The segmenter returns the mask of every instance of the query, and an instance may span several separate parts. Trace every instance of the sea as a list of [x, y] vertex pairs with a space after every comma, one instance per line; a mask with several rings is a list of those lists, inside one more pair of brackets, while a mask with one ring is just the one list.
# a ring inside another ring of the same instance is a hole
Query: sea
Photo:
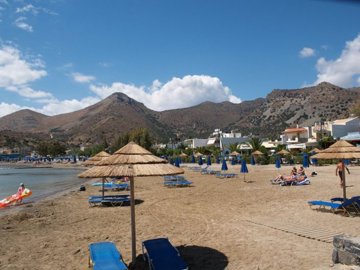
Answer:
[[24, 200], [23, 202], [35, 202], [47, 197], [51, 196], [69, 189], [73, 189], [82, 185], [88, 179], [78, 178], [77, 175], [83, 171], [79, 169], [61, 168], [16, 168], [8, 167], [2, 165], [0, 168], [0, 200], [16, 193], [20, 183], [24, 183], [26, 188], [28, 188], [32, 191], [32, 195]]

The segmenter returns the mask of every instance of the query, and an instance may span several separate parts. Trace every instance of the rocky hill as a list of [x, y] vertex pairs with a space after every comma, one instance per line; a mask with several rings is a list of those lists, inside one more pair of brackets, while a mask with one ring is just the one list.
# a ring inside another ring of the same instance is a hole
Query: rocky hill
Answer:
[[110, 143], [121, 135], [135, 128], [142, 127], [148, 128], [154, 138], [158, 141], [166, 141], [170, 138], [206, 137], [216, 128], [220, 128], [225, 131], [236, 130], [241, 132], [245, 135], [253, 134], [263, 137], [274, 137], [286, 128], [297, 124], [306, 126], [322, 120], [331, 120], [348, 117], [350, 107], [360, 99], [360, 88], [345, 89], [325, 82], [316, 86], [291, 90], [273, 90], [267, 97], [235, 104], [228, 102], [218, 103], [206, 102], [193, 107], [159, 112], [153, 111], [122, 93], [116, 93], [98, 103], [84, 109], [75, 112], [54, 116], [47, 116], [28, 110], [23, 110], [0, 118], [0, 131], [7, 130], [7, 134], [13, 132], [25, 134], [30, 137], [34, 134], [50, 137], [50, 135], [58, 139], [75, 144], [84, 143], [101, 143], [105, 139]]

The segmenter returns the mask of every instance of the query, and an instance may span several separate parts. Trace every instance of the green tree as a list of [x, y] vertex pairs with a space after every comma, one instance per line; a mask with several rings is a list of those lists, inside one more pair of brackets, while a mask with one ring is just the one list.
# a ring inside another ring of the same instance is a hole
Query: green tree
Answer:
[[129, 131], [123, 135], [119, 136], [116, 142], [112, 148], [113, 152], [124, 146], [131, 141], [133, 141], [143, 147], [149, 150], [151, 149], [152, 144], [152, 140], [149, 132], [148, 129], [144, 128], [139, 128]]
[[319, 146], [321, 149], [325, 149], [327, 148], [334, 143], [335, 143], [335, 141], [333, 137], [331, 136], [328, 136], [324, 137], [318, 142]]
[[252, 151], [256, 151], [257, 150], [261, 151], [263, 150], [263, 146], [262, 145], [263, 141], [259, 138], [257, 137], [253, 137], [248, 141], [248, 145], [252, 147]]
[[236, 144], [230, 144], [229, 147], [230, 152], [238, 151], [237, 150], [238, 143], [234, 143]]
[[358, 100], [352, 107], [350, 110], [350, 112], [356, 116], [360, 117], [360, 100]]
[[58, 141], [51, 141], [53, 142], [49, 142], [48, 147], [48, 155], [52, 156], [53, 157], [60, 155], [64, 155], [66, 153], [66, 149], [65, 145], [60, 144]]
[[42, 156], [44, 156], [48, 155], [48, 143], [46, 142], [40, 142], [35, 149], [38, 154]]

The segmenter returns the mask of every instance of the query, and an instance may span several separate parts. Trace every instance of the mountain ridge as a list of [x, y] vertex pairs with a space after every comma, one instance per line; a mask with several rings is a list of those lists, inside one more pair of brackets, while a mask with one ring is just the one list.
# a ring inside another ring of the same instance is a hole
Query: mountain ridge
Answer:
[[234, 104], [227, 101], [219, 103], [207, 101], [192, 107], [162, 111], [154, 111], [148, 108], [143, 104], [122, 93], [115, 93], [101, 101], [78, 111], [52, 116], [48, 116], [29, 110], [22, 110], [0, 118], [0, 130], [26, 133], [30, 137], [34, 134], [42, 133], [60, 140], [77, 145], [83, 143], [101, 143], [105, 140], [112, 142], [120, 136], [135, 128], [143, 127], [148, 129], [157, 142], [165, 142], [170, 138], [177, 140], [192, 137], [207, 137], [216, 127], [225, 131], [236, 130], [246, 135], [252, 134], [257, 136], [271, 138], [278, 134], [286, 128], [297, 124], [307, 126], [319, 121], [332, 120], [348, 117], [350, 107], [360, 99], [360, 88], [345, 89], [329, 83], [323, 82], [316, 86], [306, 87], [298, 89], [274, 89], [265, 97]]

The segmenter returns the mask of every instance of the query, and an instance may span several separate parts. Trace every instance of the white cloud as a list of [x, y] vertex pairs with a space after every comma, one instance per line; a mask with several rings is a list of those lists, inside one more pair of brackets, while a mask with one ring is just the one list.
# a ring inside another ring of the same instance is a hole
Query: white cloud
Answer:
[[47, 92], [43, 91], [34, 90], [28, 86], [22, 86], [18, 87], [14, 86], [11, 86], [7, 87], [7, 90], [18, 93], [21, 96], [28, 98], [36, 99], [43, 98], [49, 98], [53, 97], [52, 94]]
[[47, 74], [45, 70], [42, 69], [43, 67], [42, 61], [39, 59], [33, 59], [30, 61], [25, 60], [22, 56], [19, 50], [14, 47], [8, 46], [0, 47], [0, 88], [4, 88], [8, 91], [14, 92], [24, 97], [29, 98], [35, 99], [42, 98], [51, 98], [52, 96], [49, 92], [33, 90], [28, 84], [43, 77]]
[[315, 50], [311, 48], [305, 47], [299, 52], [299, 56], [302, 58], [306, 58], [311, 57], [315, 55]]
[[20, 17], [16, 19], [14, 23], [16, 27], [17, 27], [28, 32], [33, 32], [33, 28], [30, 24], [26, 23], [26, 17]]
[[41, 7], [36, 7], [31, 4], [29, 4], [24, 6], [20, 8], [18, 8], [16, 9], [16, 13], [32, 13], [33, 15], [37, 15], [41, 12], [46, 13], [52, 15], [58, 15], [58, 14], [48, 9]]
[[31, 4], [29, 4], [21, 8], [17, 8], [16, 11], [16, 13], [25, 13], [30, 12], [34, 14], [35, 15], [37, 15], [39, 13], [38, 8], [35, 7]]
[[18, 111], [22, 109], [26, 109], [29, 107], [24, 107], [14, 104], [10, 104], [2, 102], [0, 104], [0, 117], [4, 116], [11, 113]]
[[74, 81], [75, 81], [79, 83], [89, 83], [97, 78], [93, 77], [95, 76], [86, 75], [79, 73], [72, 73], [71, 75]]
[[6, 88], [13, 87], [18, 87], [23, 86], [29, 83], [39, 79], [47, 75], [46, 71], [42, 69], [43, 67], [41, 61], [38, 59], [34, 59], [30, 61], [26, 61], [22, 56], [20, 52], [17, 48], [9, 46], [2, 46], [0, 49], [0, 87]]
[[61, 100], [54, 99], [50, 101], [40, 109], [37, 109], [38, 112], [48, 115], [55, 115], [76, 111], [85, 108], [94, 104], [100, 101], [100, 99], [96, 97], [87, 97], [80, 100], [75, 99], [67, 100]]
[[121, 92], [136, 100], [145, 104], [148, 108], [159, 111], [171, 109], [190, 107], [206, 101], [218, 102], [229, 101], [235, 103], [241, 103], [240, 99], [232, 94], [230, 89], [222, 84], [222, 82], [216, 77], [212, 77], [204, 75], [188, 75], [182, 78], [172, 78], [169, 82], [162, 84], [156, 79], [150, 87], [138, 86], [116, 82], [109, 86], [104, 85], [102, 86], [91, 85], [89, 89], [102, 98], [104, 98], [115, 92]]
[[29, 107], [25, 106], [20, 106], [16, 104], [10, 104], [2, 102], [0, 104], [0, 117], [10, 114], [23, 109], [29, 109], [50, 116], [77, 111], [92, 105], [100, 101], [100, 99], [95, 97], [87, 97], [80, 100], [75, 99], [69, 100], [58, 100], [54, 98], [45, 100], [41, 100], [46, 103], [46, 104], [40, 108]]
[[346, 42], [346, 45], [341, 54], [340, 57], [334, 60], [327, 60], [323, 58], [318, 59], [316, 66], [318, 72], [317, 79], [314, 83], [315, 85], [324, 81], [326, 81], [342, 87], [350, 87], [356, 85], [360, 85], [360, 83], [357, 79], [360, 74], [360, 33], [354, 40]]

